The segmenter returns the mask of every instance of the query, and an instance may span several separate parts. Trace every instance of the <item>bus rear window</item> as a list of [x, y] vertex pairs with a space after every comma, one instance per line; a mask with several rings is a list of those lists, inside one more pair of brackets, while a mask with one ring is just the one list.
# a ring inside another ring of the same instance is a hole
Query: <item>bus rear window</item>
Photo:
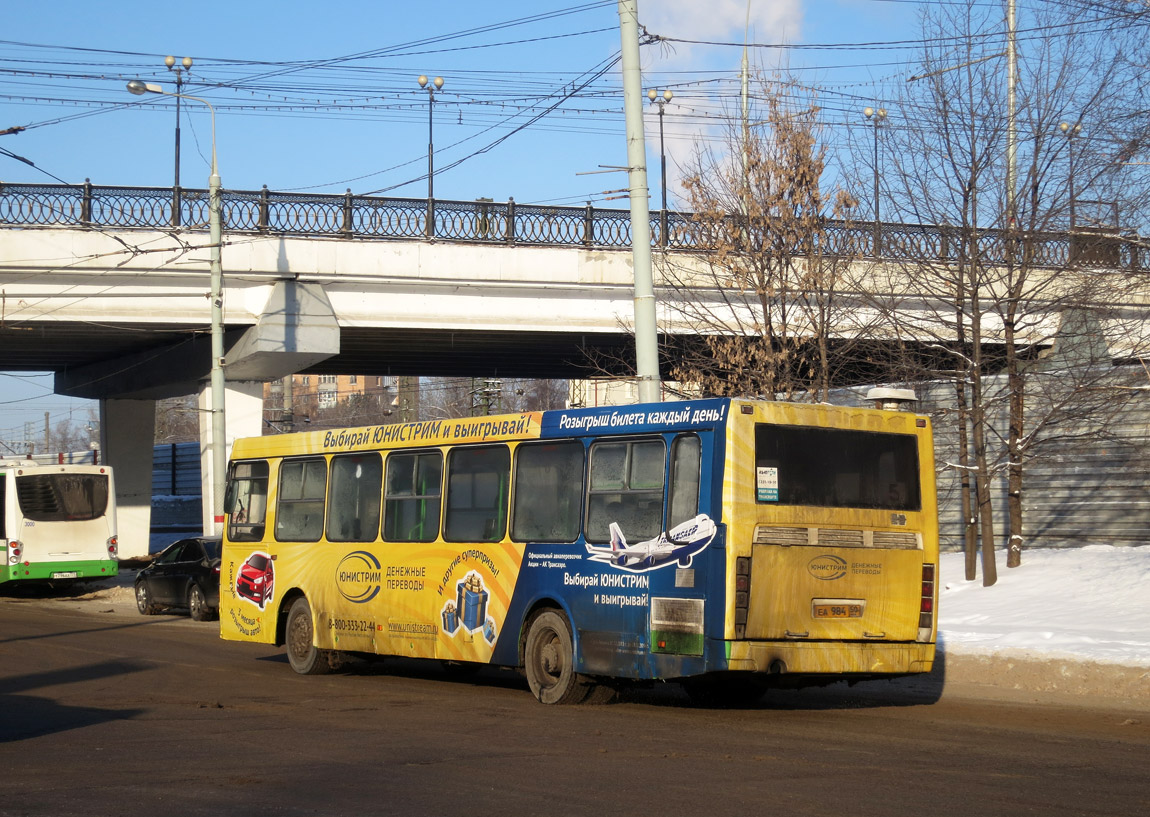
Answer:
[[755, 432], [756, 501], [760, 503], [906, 511], [919, 511], [921, 507], [917, 438], [912, 435], [810, 427], [757, 424]]
[[16, 477], [16, 491], [22, 514], [26, 519], [39, 522], [72, 521], [92, 520], [104, 516], [108, 503], [108, 478], [106, 474], [36, 474]]

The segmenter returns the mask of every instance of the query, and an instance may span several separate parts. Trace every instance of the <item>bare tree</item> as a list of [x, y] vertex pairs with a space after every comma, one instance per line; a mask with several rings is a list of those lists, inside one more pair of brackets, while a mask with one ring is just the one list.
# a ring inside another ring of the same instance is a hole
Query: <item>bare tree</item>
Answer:
[[751, 128], [729, 121], [722, 151], [700, 145], [682, 183], [692, 218], [688, 239], [698, 252], [662, 256], [658, 266], [673, 333], [682, 339], [669, 354], [671, 379], [697, 387], [702, 394], [824, 399], [848, 357], [842, 338], [858, 334], [847, 330], [847, 315], [838, 294], [849, 270], [853, 254], [829, 243], [828, 218], [848, 214], [852, 200], [841, 191], [822, 188], [827, 153], [820, 141], [819, 108], [813, 103], [801, 108], [788, 104], [790, 85], [762, 81], [758, 97], [765, 100], [765, 121]]
[[[999, 55], [984, 44], [1002, 26], [998, 11], [973, 4], [932, 8], [925, 17], [925, 49], [919, 74], [901, 103], [906, 125], [889, 129], [893, 171], [888, 170], [891, 204], [904, 221], [955, 226], [943, 230], [939, 258], [903, 265], [883, 309], [904, 334], [924, 338], [945, 354], [922, 367], [921, 378], [947, 378], [953, 382], [962, 491], [968, 578], [974, 578], [976, 538], [981, 542], [984, 584], [996, 581], [991, 483], [1005, 472], [1008, 566], [1019, 565], [1023, 544], [1025, 462], [1041, 450], [1044, 434], [1054, 434], [1068, 415], [1114, 409], [1121, 401], [1098, 398], [1113, 381], [1106, 344], [1069, 341], [1078, 353], [1057, 366], [1043, 368], [1035, 362], [1056, 340], [1099, 330], [1104, 313], [1130, 283], [1113, 265], [1083, 252], [1067, 216], [1074, 203], [1069, 151], [1077, 148], [1080, 163], [1087, 144], [1073, 144], [1061, 134], [1079, 135], [1081, 121], [1108, 118], [1116, 57], [1098, 37], [1076, 36], [1072, 11], [1062, 6], [1056, 19], [1040, 9], [1030, 23], [1032, 29], [1061, 32], [1020, 61], [1018, 107], [1021, 184], [1008, 190], [1007, 137], [1009, 121]], [[910, 326], [899, 297], [918, 303], [916, 325]], [[1094, 156], [1095, 179], [1104, 175], [1103, 162]], [[1116, 236], [1101, 237], [1114, 248]], [[1002, 387], [991, 376], [1001, 371]], [[991, 422], [1001, 412], [1004, 423]]]
[[195, 442], [199, 440], [199, 421], [197, 396], [192, 395], [161, 400], [156, 403], [154, 440], [155, 444], [164, 444], [188, 442]]
[[565, 407], [568, 391], [567, 381], [540, 379], [504, 379], [484, 377], [427, 378], [421, 390], [420, 416], [425, 418], [444, 417], [450, 418], [521, 411], [540, 411]]

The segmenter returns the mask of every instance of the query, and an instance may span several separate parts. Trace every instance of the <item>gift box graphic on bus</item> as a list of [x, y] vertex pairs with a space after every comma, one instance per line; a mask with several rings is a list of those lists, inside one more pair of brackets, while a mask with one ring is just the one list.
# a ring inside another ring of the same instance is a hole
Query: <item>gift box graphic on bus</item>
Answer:
[[444, 632], [452, 636], [459, 627], [459, 621], [455, 602], [448, 601], [442, 613], [442, 623]]
[[469, 631], [473, 632], [482, 627], [486, 618], [487, 604], [489, 596], [488, 592], [484, 589], [481, 577], [476, 572], [471, 572], [461, 581], [457, 585], [456, 609], [461, 625]]

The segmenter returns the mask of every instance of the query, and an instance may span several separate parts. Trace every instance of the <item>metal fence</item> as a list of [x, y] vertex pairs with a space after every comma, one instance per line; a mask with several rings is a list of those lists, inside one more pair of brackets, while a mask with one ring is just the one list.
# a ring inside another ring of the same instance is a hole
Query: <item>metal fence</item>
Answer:
[[154, 446], [152, 477], [152, 496], [199, 496], [201, 492], [201, 452], [199, 443], [173, 443]]
[[[226, 232], [355, 239], [412, 239], [548, 246], [579, 246], [603, 249], [628, 249], [631, 245], [630, 210], [591, 207], [550, 207], [484, 200], [455, 201], [344, 195], [269, 192], [266, 186], [258, 191], [223, 190], [221, 219]], [[203, 189], [60, 185], [0, 184], [0, 227], [41, 226], [106, 227], [130, 229], [208, 229], [208, 191]], [[976, 236], [948, 226], [827, 220], [823, 252], [831, 256], [880, 258], [895, 261], [959, 261], [969, 240], [975, 237], [982, 264], [1003, 265], [1012, 251], [1017, 254], [1021, 239], [996, 230], [978, 230]], [[1025, 250], [1034, 265], [1056, 268], [1073, 264], [1118, 269], [1141, 269], [1144, 259], [1137, 238], [1108, 231], [1025, 233]], [[704, 250], [713, 245], [713, 225], [706, 228], [689, 213], [653, 211], [649, 220], [653, 247], [681, 251]], [[720, 231], [738, 231], [736, 216]]]

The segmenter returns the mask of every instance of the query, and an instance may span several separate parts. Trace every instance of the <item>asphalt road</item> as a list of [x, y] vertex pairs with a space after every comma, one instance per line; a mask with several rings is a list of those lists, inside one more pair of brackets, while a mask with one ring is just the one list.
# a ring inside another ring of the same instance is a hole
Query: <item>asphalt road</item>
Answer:
[[751, 710], [694, 709], [674, 684], [627, 692], [613, 705], [566, 708], [540, 706], [514, 672], [490, 670], [468, 673], [434, 664], [397, 660], [354, 664], [339, 675], [305, 678], [291, 672], [280, 650], [220, 641], [214, 625], [171, 614], [145, 618], [126, 607], [84, 605], [0, 597], [0, 815], [130, 815], [634, 815], [985, 815], [1150, 815], [1150, 715], [1143, 712], [956, 696], [896, 685], [772, 693]]

